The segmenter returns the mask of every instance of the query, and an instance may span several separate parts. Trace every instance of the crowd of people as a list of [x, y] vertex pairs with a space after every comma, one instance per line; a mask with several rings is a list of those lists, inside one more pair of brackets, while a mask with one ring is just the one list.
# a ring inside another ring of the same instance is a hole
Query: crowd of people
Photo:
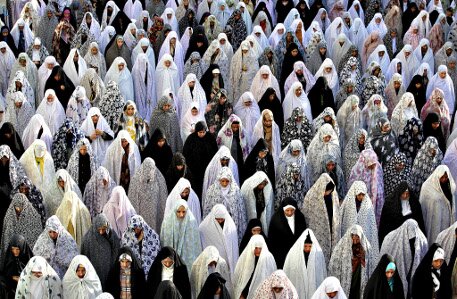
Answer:
[[457, 188], [457, 123], [455, 119], [457, 87], [457, 3], [445, 0], [152, 0], [6, 0], [7, 12], [0, 22], [0, 299], [136, 299], [223, 299], [453, 299], [457, 298]]

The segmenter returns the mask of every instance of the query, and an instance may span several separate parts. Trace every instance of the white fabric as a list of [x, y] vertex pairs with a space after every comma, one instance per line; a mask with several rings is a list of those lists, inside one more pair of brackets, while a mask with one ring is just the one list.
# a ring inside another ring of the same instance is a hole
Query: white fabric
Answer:
[[112, 229], [116, 232], [118, 236], [122, 236], [124, 232], [128, 227], [128, 223], [131, 217], [132, 216], [137, 214], [125, 192], [124, 188], [120, 186], [116, 186], [112, 191], [110, 198], [103, 208], [103, 213], [107, 218], [109, 222]]
[[53, 140], [53, 136], [41, 113], [33, 115], [28, 124], [25, 128], [22, 136], [22, 140], [25, 150], [37, 139], [39, 131], [43, 129], [42, 135], [39, 140], [42, 140], [45, 144], [48, 151], [51, 153]]
[[[376, 13], [373, 18], [370, 22], [367, 27], [367, 31], [369, 34], [375, 31], [378, 31], [381, 39], [385, 38], [384, 37], [387, 33], [387, 27], [384, 21], [381, 13]], [[380, 23], [379, 24], [375, 21], [378, 19], [380, 19]]]
[[[146, 54], [140, 53], [137, 58], [132, 69], [132, 75], [134, 88], [135, 100], [139, 115], [145, 120], [149, 120], [151, 116], [153, 110], [157, 104], [157, 100], [155, 90], [155, 66], [151, 63]], [[145, 84], [145, 78], [147, 78], [147, 84]]]
[[[67, 271], [62, 281], [63, 291], [63, 297], [67, 299], [96, 299], [96, 297], [102, 293], [102, 288], [100, 280], [97, 274], [95, 269], [87, 257], [83, 255], [76, 255], [73, 259], [69, 266]], [[85, 276], [82, 278], [78, 278], [76, 271], [81, 264], [86, 270]]]
[[266, 186], [262, 190], [264, 197], [265, 207], [261, 214], [260, 219], [262, 223], [263, 231], [268, 235], [268, 229], [270, 225], [270, 221], [272, 216], [274, 212], [274, 198], [273, 187], [267, 175], [262, 171], [258, 171], [249, 178], [245, 180], [241, 188], [241, 193], [244, 199], [246, 206], [247, 218], [248, 222], [249, 220], [257, 218], [256, 199], [255, 195], [254, 190], [259, 184], [265, 181], [267, 182]]
[[228, 166], [232, 172], [233, 177], [237, 184], [240, 185], [239, 173], [238, 166], [236, 162], [232, 156], [229, 148], [222, 144], [217, 153], [213, 157], [206, 168], [204, 176], [202, 194], [202, 198], [206, 198], [206, 193], [208, 189], [217, 179], [217, 177], [222, 167], [220, 160], [224, 157], [229, 158], [229, 162]]
[[260, 138], [265, 139], [265, 135], [263, 122], [265, 115], [269, 115], [272, 121], [271, 134], [272, 134], [271, 147], [271, 154], [274, 160], [274, 164], [278, 166], [279, 157], [281, 153], [281, 136], [279, 127], [274, 120], [273, 113], [268, 109], [262, 110], [262, 112], [260, 117], [255, 125], [251, 139], [251, 148], [255, 148], [254, 147]]
[[128, 140], [129, 146], [128, 160], [130, 177], [132, 179], [135, 173], [139, 168], [141, 164], [141, 160], [139, 151], [137, 146], [131, 138], [129, 133], [125, 130], [121, 130], [118, 134], [117, 138], [113, 141], [109, 147], [107, 148], [104, 161], [102, 165], [108, 170], [115, 183], [119, 185], [120, 181], [122, 158], [125, 152], [125, 151], [122, 147], [121, 140], [124, 139]]
[[[327, 81], [328, 87], [332, 90], [334, 97], [336, 96], [339, 90], [339, 83], [338, 74], [335, 66], [333, 62], [330, 58], [326, 58], [322, 63], [320, 67], [316, 73], [314, 77], [316, 80], [320, 77], [324, 77]], [[330, 68], [328, 67], [332, 68], [331, 72], [327, 73], [324, 68]]]
[[[178, 32], [178, 22], [175, 16], [175, 12], [171, 7], [170, 9], [169, 7], [165, 9], [161, 16], [164, 22], [164, 26], [165, 24], [169, 24], [174, 32]], [[171, 14], [171, 16], [169, 19], [166, 15]]]
[[[110, 67], [106, 74], [104, 81], [105, 85], [108, 85], [109, 82], [112, 81], [116, 82], [119, 87], [121, 93], [126, 101], [130, 100], [134, 100], [134, 94], [133, 81], [132, 76], [128, 68], [125, 60], [121, 57], [117, 57], [113, 62]], [[125, 65], [122, 71], [119, 71], [119, 65], [121, 64]]]
[[456, 240], [456, 235], [455, 230], [457, 227], [457, 222], [454, 222], [450, 227], [446, 229], [439, 233], [435, 242], [439, 244], [448, 254], [446, 254], [445, 259], [446, 263], [449, 265], [452, 253], [453, 252]]
[[[252, 275], [252, 279], [250, 284], [248, 297], [245, 299], [254, 299], [255, 291], [260, 284], [264, 280], [277, 269], [276, 263], [274, 257], [270, 252], [263, 237], [260, 235], [254, 235], [242, 253], [236, 265], [233, 282], [234, 286], [234, 298], [239, 298], [242, 292]], [[262, 248], [256, 267], [255, 264], [255, 258], [254, 251], [256, 247]]]
[[[119, 7], [116, 5], [114, 1], [111, 0], [107, 2], [105, 8], [103, 12], [102, 17], [101, 27], [105, 30], [107, 26], [111, 25], [119, 11], [120, 11]], [[113, 9], [109, 22], [107, 21], [108, 17], [107, 10], [108, 7], [114, 8]]]
[[312, 296], [311, 299], [327, 299], [327, 293], [336, 292], [337, 292], [336, 296], [331, 299], [347, 299], [347, 297], [342, 288], [340, 282], [337, 278], [333, 276], [329, 276], [323, 281], [316, 291]]
[[[63, 107], [56, 95], [54, 90], [48, 89], [45, 93], [44, 97], [37, 109], [36, 113], [42, 115], [45, 122], [48, 126], [50, 131], [53, 136], [57, 133], [60, 127], [65, 120], [65, 112]], [[48, 97], [53, 97], [52, 102], [49, 102]]]
[[[195, 125], [199, 122], [205, 122], [204, 114], [204, 110], [201, 110], [199, 106], [198, 108], [198, 104], [199, 103], [191, 102], [191, 106], [185, 110], [182, 111], [183, 115], [180, 121], [181, 126], [180, 131], [181, 129], [181, 136], [183, 144], [185, 144], [187, 137], [195, 131]], [[197, 114], [195, 115], [192, 114], [192, 110], [196, 110], [195, 109], [197, 110]]]
[[[19, 160], [23, 167], [27, 176], [32, 182], [40, 191], [44, 191], [44, 189], [51, 185], [54, 177], [55, 177], [54, 163], [52, 158], [48, 151], [46, 151], [46, 146], [43, 140], [35, 140], [27, 149], [24, 153]], [[44, 165], [43, 176], [40, 171], [40, 168], [35, 159], [35, 149], [39, 149], [45, 152], [44, 159]]]
[[293, 110], [297, 107], [303, 108], [305, 115], [309, 122], [312, 122], [313, 119], [311, 111], [311, 107], [310, 102], [307, 97], [303, 89], [299, 97], [296, 94], [296, 90], [300, 88], [302, 90], [302, 86], [300, 82], [295, 82], [290, 88], [284, 99], [282, 104], [284, 116], [284, 121], [290, 118]]
[[163, 42], [159, 53], [159, 60], [161, 60], [164, 55], [167, 54], [171, 54], [170, 50], [171, 50], [170, 42], [174, 37], [175, 41], [175, 44], [174, 55], [172, 55], [174, 61], [179, 71], [179, 76], [180, 80], [178, 83], [182, 82], [184, 78], [183, 79], [184, 67], [184, 57], [185, 53], [183, 51], [182, 46], [180, 42], [177, 33], [174, 31], [170, 31], [167, 36]]
[[[81, 78], [83, 77], [87, 69], [87, 67], [86, 63], [79, 50], [75, 48], [73, 48], [70, 52], [63, 66], [63, 69], [65, 73], [75, 86], [79, 86]], [[76, 70], [75, 64], [73, 60], [76, 52], [78, 56], [78, 70]]]
[[[159, 99], [162, 97], [163, 93], [166, 89], [170, 89], [173, 94], [177, 94], [180, 86], [180, 77], [178, 69], [170, 54], [165, 54], [159, 61], [155, 72], [156, 84], [156, 98]], [[165, 64], [166, 61], [172, 62], [171, 63], [170, 67], [166, 67]]]
[[[430, 48], [430, 43], [428, 39], [424, 38], [422, 38], [419, 43], [419, 44], [414, 51], [413, 54], [416, 58], [419, 63], [428, 63], [428, 64], [432, 71], [433, 69], [434, 71], [435, 67], [434, 63], [435, 59], [433, 51], [431, 47]], [[422, 56], [421, 47], [423, 46], [427, 46], [428, 48], [423, 58]], [[432, 72], [428, 74], [431, 76]]]
[[[250, 91], [254, 96], [257, 102], [259, 102], [266, 90], [271, 87], [275, 90], [278, 97], [281, 101], [281, 95], [279, 86], [277, 78], [273, 75], [271, 71], [269, 66], [263, 65], [257, 72], [253, 79], [251, 84]], [[266, 79], [263, 78], [263, 75], [268, 75], [268, 78]]]
[[[183, 120], [186, 113], [191, 109], [193, 105], [196, 105], [200, 115], [203, 117], [204, 115], [207, 103], [205, 92], [203, 88], [199, 82], [195, 74], [191, 73], [187, 75], [185, 80], [182, 84], [177, 93], [179, 105], [178, 116], [180, 116], [180, 119]], [[191, 82], [195, 82], [195, 84], [192, 93], [189, 86], [187, 85]]]
[[[429, 98], [436, 87], [442, 90], [444, 94], [444, 99], [448, 106], [450, 115], [453, 115], [455, 108], [455, 93], [454, 88], [453, 81], [449, 75], [448, 71], [446, 66], [440, 65], [436, 73], [430, 80], [427, 86], [426, 98]], [[446, 77], [443, 79], [439, 76], [441, 72], [446, 72]]]
[[[408, 87], [411, 80], [414, 75], [414, 73], [419, 65], [419, 63], [416, 58], [413, 54], [413, 49], [411, 45], [407, 44], [402, 49], [397, 55], [396, 58], [397, 58], [401, 61], [402, 65], [402, 71], [403, 83]], [[410, 54], [407, 58], [404, 52], [409, 52]]]
[[16, 47], [18, 47], [20, 34], [19, 25], [20, 25], [24, 26], [23, 30], [25, 42], [25, 49], [27, 50], [33, 42], [34, 36], [33, 32], [31, 31], [29, 26], [26, 25], [23, 19], [19, 19], [14, 25], [10, 33], [13, 38]]
[[190, 211], [191, 211], [195, 218], [197, 223], [201, 223], [201, 212], [200, 203], [199, 199], [197, 195], [193, 190], [189, 181], [184, 178], [180, 178], [174, 187], [171, 191], [167, 198], [164, 213], [164, 218], [171, 213], [172, 213], [177, 201], [181, 200], [181, 194], [187, 187], [190, 192], [187, 200], [186, 200]]
[[[306, 229], [297, 240], [290, 250], [286, 257], [283, 269], [297, 290], [299, 298], [310, 298], [327, 275], [324, 255], [318, 241], [314, 235], [313, 231], [309, 229]], [[307, 263], [305, 262], [304, 251], [304, 243], [308, 235], [310, 236], [312, 243], [311, 251], [308, 257]]]
[[[95, 130], [100, 130], [113, 137], [114, 137], [114, 134], [106, 120], [103, 116], [100, 111], [98, 107], [92, 107], [88, 112], [85, 120], [81, 125], [81, 131], [87, 136], [91, 136]], [[105, 152], [111, 141], [107, 141], [103, 140], [101, 136], [97, 136], [97, 138], [91, 143], [95, 156], [100, 158], [104, 157]], [[92, 120], [92, 116], [98, 115], [99, 119], [96, 126], [94, 126], [94, 122]]]
[[[216, 204], [202, 222], [199, 227], [203, 249], [209, 246], [215, 246], [218, 250], [221, 256], [228, 264], [230, 272], [234, 273], [237, 264], [239, 251], [238, 246], [238, 240], [237, 229], [232, 218], [223, 204]], [[216, 221], [216, 218], [220, 218], [225, 219], [223, 227]]]
[[[390, 64], [390, 60], [386, 47], [382, 44], [377, 46], [375, 50], [371, 53], [368, 59], [367, 65], [370, 65], [373, 61], [377, 62], [380, 66], [383, 74], [387, 74]], [[383, 51], [384, 55], [381, 59], [379, 56], [379, 52], [380, 52]]]
[[[242, 94], [240, 98], [236, 103], [233, 109], [235, 114], [240, 117], [247, 135], [252, 136], [253, 131], [255, 126], [257, 122], [260, 117], [260, 110], [257, 102], [254, 97], [252, 93], [248, 91]], [[250, 106], [245, 105], [246, 102], [251, 102]]]

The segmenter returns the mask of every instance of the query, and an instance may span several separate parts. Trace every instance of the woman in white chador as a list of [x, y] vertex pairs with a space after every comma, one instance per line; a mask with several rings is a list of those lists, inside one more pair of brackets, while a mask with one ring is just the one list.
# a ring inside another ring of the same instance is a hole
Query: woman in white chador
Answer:
[[239, 173], [238, 165], [232, 156], [229, 149], [226, 146], [222, 145], [219, 149], [217, 153], [215, 154], [206, 168], [204, 177], [202, 198], [206, 198], [206, 193], [208, 189], [216, 180], [217, 176], [222, 168], [225, 166], [230, 168], [232, 172], [234, 179], [238, 185], [240, 184]]
[[213, 246], [207, 246], [203, 251], [197, 258], [193, 264], [190, 274], [190, 281], [194, 298], [197, 298], [208, 276], [213, 273], [216, 272], [220, 273], [221, 275], [226, 281], [225, 285], [230, 293], [232, 290], [231, 275], [230, 270], [226, 261], [220, 254], [217, 248]]
[[220, 255], [228, 264], [230, 273], [233, 273], [238, 260], [239, 254], [238, 243], [237, 228], [232, 218], [224, 205], [220, 204], [216, 204], [202, 222], [199, 227], [203, 248], [210, 246], [216, 247]]
[[[234, 298], [239, 298], [242, 296], [248, 299], [252, 299], [258, 286], [270, 275], [277, 269], [275, 259], [269, 250], [265, 241], [262, 235], [254, 235], [240, 256], [236, 265], [233, 281], [234, 287]], [[248, 289], [248, 294], [244, 294], [244, 289]]]
[[82, 298], [95, 299], [98, 295], [102, 294], [102, 285], [94, 267], [86, 256], [82, 255], [77, 255], [72, 260], [62, 281], [63, 293], [64, 298], [73, 299], [78, 299]]
[[116, 186], [112, 191], [110, 198], [103, 208], [103, 214], [105, 214], [112, 228], [118, 236], [121, 236], [127, 228], [129, 220], [133, 216], [137, 214], [129, 199], [126, 194], [124, 188], [120, 186]]
[[[137, 146], [131, 138], [129, 133], [125, 130], [121, 130], [116, 138], [107, 149], [106, 152], [104, 161], [102, 165], [108, 170], [115, 183], [122, 186], [128, 191], [129, 184], [135, 173], [139, 168], [141, 164], [140, 154]], [[127, 162], [123, 164], [123, 160], [124, 155], [127, 155]]]
[[40, 140], [35, 140], [27, 149], [21, 157], [20, 161], [25, 171], [27, 176], [38, 189], [43, 192], [46, 188], [52, 184], [52, 181], [55, 176], [54, 162], [50, 154], [47, 150], [44, 141]]
[[174, 61], [172, 56], [166, 53], [159, 61], [157, 65], [155, 72], [156, 84], [156, 96], [158, 100], [165, 94], [163, 94], [166, 89], [170, 89], [172, 93], [176, 95], [180, 86], [180, 82], [181, 82], [178, 69]]
[[285, 97], [282, 105], [283, 109], [284, 116], [284, 120], [288, 119], [292, 116], [292, 112], [295, 108], [300, 107], [304, 110], [306, 117], [311, 123], [313, 119], [311, 111], [311, 106], [306, 94], [303, 90], [302, 83], [298, 82], [293, 83]]
[[262, 110], [261, 116], [258, 120], [254, 128], [252, 136], [250, 141], [251, 143], [251, 148], [254, 148], [259, 139], [264, 139], [272, 156], [274, 160], [275, 165], [278, 165], [279, 157], [281, 153], [281, 136], [279, 127], [274, 120], [274, 116], [272, 111], [268, 109]]
[[[241, 188], [241, 193], [245, 201], [246, 206], [247, 218], [248, 221], [252, 219], [258, 219], [262, 222], [262, 226], [264, 229], [265, 234], [268, 234], [268, 229], [270, 225], [270, 221], [272, 216], [274, 212], [274, 198], [273, 187], [267, 175], [262, 171], [257, 171], [254, 175], [247, 179], [246, 179]], [[262, 191], [263, 196], [259, 197], [262, 199], [261, 210], [258, 210], [258, 195]]]
[[42, 115], [45, 122], [48, 126], [51, 133], [53, 136], [57, 132], [65, 120], [65, 112], [63, 107], [56, 95], [55, 91], [49, 88], [45, 93], [44, 97], [37, 109], [36, 113]]
[[369, 34], [375, 31], [378, 31], [380, 35], [380, 36], [382, 40], [387, 33], [387, 27], [383, 19], [383, 17], [381, 13], [376, 13], [373, 18], [370, 22], [367, 27], [367, 31]]
[[88, 68], [94, 68], [97, 72], [101, 78], [104, 78], [106, 74], [106, 63], [105, 58], [103, 54], [100, 50], [100, 45], [96, 42], [91, 42], [89, 46], [88, 50], [85, 56], [84, 57], [84, 61], [85, 61]]
[[86, 62], [77, 48], [73, 48], [70, 52], [63, 66], [63, 69], [65, 73], [75, 86], [79, 86], [81, 78], [83, 77], [87, 69], [87, 65]]
[[109, 125], [97, 107], [92, 107], [88, 112], [85, 120], [81, 125], [81, 130], [84, 134], [90, 138], [92, 147], [94, 152], [94, 155], [100, 159], [98, 160], [103, 160], [104, 155], [106, 150], [114, 136], [114, 134]]
[[183, 82], [184, 62], [184, 57], [185, 53], [183, 51], [182, 46], [180, 42], [177, 34], [175, 31], [171, 31], [167, 36], [164, 41], [160, 50], [159, 55], [159, 61], [165, 54], [169, 54], [173, 59], [179, 71], [179, 75], [180, 81], [178, 82]]
[[79, 187], [69, 173], [64, 169], [59, 169], [55, 174], [55, 175], [52, 179], [52, 183], [46, 186], [46, 190], [42, 191], [44, 199], [44, 203], [46, 211], [48, 217], [55, 214], [60, 205], [65, 194], [66, 193], [71, 191], [76, 193], [79, 198], [83, 198]]
[[175, 12], [171, 7], [170, 9], [169, 7], [165, 9], [161, 16], [164, 22], [164, 26], [165, 25], [167, 24], [171, 26], [173, 32], [178, 32], [178, 22], [176, 17], [175, 16]]
[[322, 77], [326, 78], [328, 86], [332, 91], [335, 98], [339, 90], [339, 82], [338, 75], [337, 71], [333, 62], [330, 58], [326, 58], [322, 63], [320, 67], [316, 73], [314, 77], [317, 81], [317, 78]]
[[12, 95], [12, 99], [8, 103], [5, 116], [5, 122], [10, 122], [14, 127], [19, 136], [22, 136], [25, 129], [34, 114], [34, 110], [30, 103], [28, 102], [26, 98], [22, 92], [16, 92]]
[[198, 197], [191, 187], [191, 183], [186, 178], [180, 178], [174, 187], [171, 191], [167, 198], [164, 213], [164, 219], [168, 214], [172, 213], [176, 202], [181, 199], [186, 200], [190, 210], [196, 219], [199, 224], [201, 221], [201, 214], [200, 201]]
[[238, 100], [243, 92], [248, 90], [255, 75], [258, 70], [258, 63], [256, 55], [252, 49], [250, 43], [247, 41], [243, 41], [239, 48], [233, 56], [230, 71], [230, 85], [232, 88], [232, 94], [228, 97], [234, 101], [234, 102]]
[[252, 93], [248, 91], [243, 93], [238, 101], [234, 107], [234, 112], [241, 120], [243, 124], [244, 128], [246, 132], [249, 136], [253, 133], [254, 127], [260, 117], [260, 111], [259, 106]]
[[114, 59], [114, 60], [111, 66], [107, 72], [105, 78], [105, 86], [111, 81], [116, 82], [122, 95], [123, 95], [126, 100], [134, 100], [134, 92], [132, 76], [129, 70], [128, 70], [126, 61], [122, 57], [118, 57]]
[[91, 106], [90, 102], [87, 97], [85, 88], [81, 86], [77, 86], [74, 91], [67, 105], [66, 117], [72, 119], [74, 123], [79, 126], [83, 123], [87, 116], [89, 110], [90, 110]]
[[455, 93], [454, 88], [453, 81], [449, 75], [447, 67], [444, 65], [440, 65], [437, 72], [435, 74], [430, 80], [427, 86], [426, 98], [430, 98], [434, 89], [438, 88], [442, 90], [444, 94], [444, 99], [447, 104], [449, 109], [449, 113], [452, 115], [455, 109]]
[[404, 129], [406, 125], [408, 120], [414, 118], [419, 118], [413, 94], [406, 92], [402, 97], [397, 105], [393, 111], [392, 115], [391, 122], [392, 131], [398, 136], [403, 133], [403, 129]]
[[155, 89], [155, 79], [154, 75], [155, 69], [154, 65], [151, 64], [146, 54], [140, 53], [134, 63], [132, 70], [133, 85], [134, 85], [135, 102], [138, 109], [138, 112], [143, 119], [149, 120], [151, 116], [152, 111], [157, 105]]
[[195, 125], [199, 122], [205, 122], [205, 118], [204, 118], [202, 110], [198, 107], [198, 103], [192, 102], [190, 107], [187, 111], [183, 111], [183, 116], [181, 119], [181, 136], [183, 143], [184, 144], [188, 136], [193, 133], [195, 129]]
[[[53, 294], [55, 299], [56, 298], [62, 297], [62, 288], [61, 279], [51, 265], [41, 256], [35, 256], [30, 259], [20, 275], [16, 291], [16, 295], [20, 298], [45, 298], [46, 294]], [[40, 277], [35, 276], [37, 272], [41, 273]]]
[[180, 87], [177, 94], [179, 106], [178, 109], [178, 115], [182, 120], [186, 114], [195, 104], [201, 116], [205, 116], [204, 115], [207, 103], [205, 92], [203, 88], [199, 82], [195, 74], [190, 73], [192, 74], [188, 74], [183, 83]]
[[263, 65], [259, 70], [254, 77], [252, 81], [250, 90], [254, 96], [257, 102], [259, 102], [266, 90], [271, 87], [275, 90], [275, 91], [281, 101], [281, 95], [279, 86], [277, 78], [273, 75], [268, 65]]
[[45, 144], [48, 151], [51, 152], [53, 140], [53, 136], [49, 128], [41, 114], [34, 114], [27, 125], [24, 130], [22, 136], [22, 140], [25, 150], [36, 140], [42, 140]]
[[[41, 99], [44, 95], [46, 82], [52, 72], [52, 69], [58, 64], [54, 56], [50, 56], [46, 57], [43, 63], [38, 70], [37, 84], [38, 84], [36, 88], [36, 97], [37, 99]], [[1, 49], [1, 44], [0, 47]], [[35, 101], [33, 104], [34, 105]]]
[[131, 60], [134, 65], [136, 61], [138, 56], [138, 55], [142, 54], [142, 53], [146, 55], [149, 62], [154, 71], [156, 67], [155, 62], [155, 56], [154, 51], [151, 47], [150, 42], [147, 38], [141, 38], [141, 39], [132, 51]]
[[326, 265], [323, 252], [316, 237], [311, 229], [306, 229], [297, 240], [287, 255], [283, 269], [297, 290], [299, 298], [310, 298], [327, 275], [326, 274]]

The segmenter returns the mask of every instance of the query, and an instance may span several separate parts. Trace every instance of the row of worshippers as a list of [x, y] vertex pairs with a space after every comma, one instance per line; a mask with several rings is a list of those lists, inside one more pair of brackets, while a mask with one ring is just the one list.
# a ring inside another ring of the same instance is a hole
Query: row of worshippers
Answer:
[[[350, 298], [425, 298], [450, 298], [457, 280], [452, 266], [457, 256], [455, 246], [457, 222], [439, 234], [435, 243], [428, 247], [427, 239], [414, 219], [408, 219], [397, 229], [388, 234], [380, 250], [372, 246], [360, 225], [355, 224], [350, 227], [336, 244], [328, 265], [322, 247], [311, 229], [306, 229], [298, 223], [304, 219], [294, 200], [290, 200], [273, 218], [287, 226], [295, 224], [297, 236], [286, 257], [281, 271], [276, 271], [278, 262], [272, 250], [274, 241], [271, 237], [265, 238], [259, 220], [255, 219], [245, 234], [238, 255], [236, 228], [230, 215], [222, 204], [216, 205], [198, 228], [185, 200], [179, 200], [172, 215], [176, 220], [172, 229], [180, 230], [177, 243], [172, 247], [164, 246], [164, 239], [156, 234], [139, 215], [132, 216], [121, 240], [111, 227], [108, 218], [102, 213], [95, 218], [92, 226], [84, 237], [80, 256], [77, 243], [56, 216], [50, 216], [32, 251], [23, 235], [13, 235], [4, 254], [2, 266], [4, 272], [5, 295], [22, 298], [32, 296], [40, 298], [96, 298], [104, 291], [117, 298], [151, 298], [176, 298], [165, 296], [172, 291], [179, 298], [275, 298], [347, 298], [345, 294]], [[210, 244], [202, 251], [201, 247], [193, 258], [192, 267], [188, 266], [189, 251], [195, 251], [192, 242], [200, 242], [198, 231], [211, 234], [202, 237], [202, 243]], [[228, 259], [224, 258], [230, 249], [235, 250], [237, 261], [233, 270]], [[197, 240], [191, 236], [197, 229]], [[334, 288], [330, 290], [329, 279]], [[149, 265], [146, 273], [144, 265]]]
[[[255, 98], [258, 102], [268, 87], [274, 88], [279, 99], [285, 99], [284, 119], [288, 118], [296, 100], [292, 93], [288, 98], [286, 94], [293, 82], [300, 81], [306, 94], [299, 96], [303, 107], [307, 104], [306, 95], [312, 99], [324, 90], [331, 89], [335, 104], [325, 97], [318, 101], [310, 101], [314, 118], [321, 112], [320, 106], [336, 105], [338, 109], [345, 99], [347, 91], [339, 94], [339, 87], [357, 94], [361, 97], [360, 105], [362, 109], [374, 93], [386, 95], [386, 104], [390, 115], [398, 102], [403, 89], [409, 88], [415, 74], [421, 75], [424, 82], [411, 85], [413, 91], [426, 88], [426, 98], [417, 99], [419, 112], [436, 86], [444, 91], [451, 117], [454, 111], [455, 91], [450, 77], [456, 74], [452, 40], [444, 44], [447, 39], [444, 32], [437, 34], [442, 42], [438, 45], [426, 28], [442, 27], [443, 17], [432, 27], [427, 12], [423, 9], [411, 22], [418, 25], [407, 26], [418, 35], [413, 38], [405, 33], [404, 47], [398, 32], [389, 32], [391, 46], [383, 38], [390, 26], [386, 25], [381, 14], [377, 13], [365, 30], [365, 34], [351, 34], [350, 28], [364, 25], [347, 18], [335, 17], [323, 30], [316, 20], [307, 29], [296, 9], [292, 9], [276, 30], [265, 36], [263, 25], [258, 25], [244, 34], [234, 34], [239, 44], [231, 43], [225, 33], [219, 34], [210, 42], [211, 31], [202, 26], [190, 36], [178, 37], [177, 30], [166, 31], [159, 40], [145, 37], [145, 33], [136, 37], [136, 23], [130, 23], [126, 33], [121, 32], [108, 38], [107, 51], [95, 42], [86, 42], [86, 47], [76, 50], [76, 44], [66, 48], [58, 44], [56, 50], [49, 51], [56, 59], [42, 55], [38, 71], [29, 54], [20, 54], [16, 61], [10, 44], [6, 40], [11, 34], [7, 32], [2, 48], [2, 58], [7, 70], [3, 76], [2, 94], [6, 96], [8, 91], [21, 91], [29, 88], [11, 86], [17, 71], [22, 69], [33, 90], [34, 96], [29, 89], [27, 97], [31, 104], [34, 100], [37, 108], [46, 89], [53, 87], [65, 109], [75, 85], [86, 83], [87, 96], [94, 107], [105, 89], [101, 82], [107, 85], [111, 79], [117, 83], [125, 100], [134, 100], [138, 107], [140, 116], [148, 121], [160, 97], [169, 90], [178, 97], [177, 113], [181, 121], [191, 109], [183, 101], [196, 102], [198, 113], [201, 117], [207, 109], [201, 88], [190, 86], [190, 92], [180, 87], [194, 80], [200, 80], [208, 103], [222, 87], [226, 90], [229, 101], [235, 105], [244, 91], [251, 89]], [[103, 26], [111, 9], [111, 20], [129, 18], [117, 6], [113, 1], [105, 6]], [[100, 26], [91, 13], [87, 12], [81, 22], [80, 30]], [[72, 12], [69, 8], [63, 11], [61, 23], [71, 26]], [[41, 41], [32, 39], [36, 51], [41, 51]], [[307, 61], [307, 67], [293, 66], [296, 61]], [[246, 22], [244, 15], [235, 19], [244, 26]], [[398, 72], [402, 77], [402, 82], [391, 79]], [[191, 81], [186, 78], [191, 72], [195, 75]], [[55, 64], [63, 64], [63, 74]], [[268, 13], [268, 9], [259, 9], [262, 15]], [[449, 71], [439, 66], [449, 64]], [[263, 65], [269, 66], [269, 70], [258, 68]], [[68, 52], [62, 58], [59, 51]], [[320, 81], [319, 77], [324, 77], [328, 83]], [[350, 78], [355, 85], [346, 88], [346, 84], [351, 85]], [[87, 70], [96, 69], [96, 74]], [[86, 81], [92, 82], [92, 89]], [[60, 35], [57, 31], [53, 38]], [[31, 30], [26, 25], [24, 30]], [[443, 75], [432, 75], [436, 72]], [[433, 5], [431, 9], [439, 9]], [[127, 38], [127, 33], [133, 37]]]

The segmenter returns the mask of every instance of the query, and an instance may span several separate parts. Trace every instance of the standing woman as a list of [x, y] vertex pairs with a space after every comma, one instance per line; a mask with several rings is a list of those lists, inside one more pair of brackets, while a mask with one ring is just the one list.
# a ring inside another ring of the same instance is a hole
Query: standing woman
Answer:
[[181, 295], [183, 299], [191, 299], [191, 288], [187, 268], [184, 262], [174, 249], [170, 247], [163, 247], [159, 252], [150, 268], [147, 283], [147, 294], [149, 294], [148, 298], [154, 298], [158, 289], [159, 283], [165, 280], [169, 280], [173, 282]]
[[369, 280], [368, 280], [363, 296], [364, 299], [404, 299], [403, 287], [401, 279], [396, 267], [395, 261], [393, 257], [387, 254], [384, 254], [378, 264]]
[[177, 254], [179, 254], [187, 267], [188, 273], [191, 272], [192, 265], [202, 251], [198, 226], [198, 224], [186, 201], [181, 199], [176, 202], [172, 213], [169, 213], [165, 218], [162, 224], [161, 231], [161, 242], [162, 246], [170, 246], [176, 250]]

